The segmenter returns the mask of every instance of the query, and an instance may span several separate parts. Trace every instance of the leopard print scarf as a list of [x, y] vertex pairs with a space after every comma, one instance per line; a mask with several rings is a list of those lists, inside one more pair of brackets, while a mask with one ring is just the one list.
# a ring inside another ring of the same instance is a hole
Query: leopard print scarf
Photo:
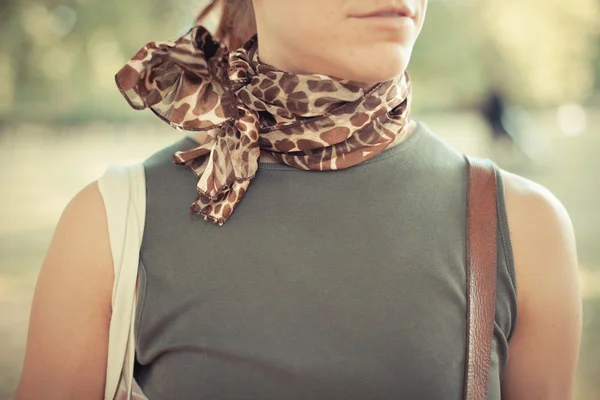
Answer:
[[196, 132], [197, 147], [174, 154], [174, 162], [186, 167], [197, 176], [197, 195], [190, 211], [221, 225], [228, 219], [248, 188], [258, 169], [260, 150], [266, 151], [281, 163], [303, 170], [338, 170], [351, 167], [371, 158], [407, 137], [411, 100], [411, 85], [407, 74], [366, 88], [358, 83], [317, 74], [295, 74], [284, 72], [261, 62], [258, 56], [258, 41], [256, 35], [240, 49], [230, 52], [202, 26], [196, 26], [176, 41], [152, 42], [145, 46], [116, 74], [116, 84], [131, 106], [136, 109], [150, 108], [155, 114], [176, 129]]

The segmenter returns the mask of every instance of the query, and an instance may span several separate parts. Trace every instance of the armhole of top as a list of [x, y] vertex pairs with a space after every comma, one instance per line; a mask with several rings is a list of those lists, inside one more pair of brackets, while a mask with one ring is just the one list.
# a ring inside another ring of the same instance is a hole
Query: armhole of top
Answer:
[[[146, 237], [146, 230], [145, 228], [141, 239], [139, 256], [138, 277], [138, 282], [139, 286], [135, 317], [135, 325], [136, 355], [136, 361], [137, 359], [137, 346], [141, 324], [142, 324], [143, 313], [145, 305], [147, 285], [147, 277], [146, 268], [143, 259], [144, 244]], [[147, 210], [149, 201], [149, 193], [147, 179], [145, 179], [146, 183], [144, 188], [146, 193], [144, 193], [146, 208], [144, 228], [148, 219], [148, 214]], [[148, 174], [148, 167], [147, 165], [149, 158], [140, 164], [146, 178]]]
[[[137, 300], [135, 305], [134, 322], [135, 352], [134, 363], [134, 378], [138, 379], [139, 375], [142, 371], [144, 367], [139, 361], [138, 357], [139, 353], [139, 339], [145, 306], [147, 287], [147, 275], [145, 265], [143, 259], [143, 253], [146, 234], [146, 229], [143, 231], [140, 245], [138, 271], [137, 277], [138, 281], [138, 291]], [[147, 164], [149, 160], [148, 159], [141, 163], [141, 167], [144, 172], [145, 181], [144, 190], [145, 190], [144, 197], [146, 207], [144, 226], [146, 227], [148, 216], [147, 208], [149, 197], [149, 193], [147, 181], [148, 172], [148, 168]]]
[[517, 293], [517, 286], [513, 252], [508, 222], [505, 198], [505, 189], [502, 175], [499, 169], [496, 167], [497, 187], [497, 207], [499, 231], [503, 247], [503, 251], [507, 266], [508, 271], [514, 291]]

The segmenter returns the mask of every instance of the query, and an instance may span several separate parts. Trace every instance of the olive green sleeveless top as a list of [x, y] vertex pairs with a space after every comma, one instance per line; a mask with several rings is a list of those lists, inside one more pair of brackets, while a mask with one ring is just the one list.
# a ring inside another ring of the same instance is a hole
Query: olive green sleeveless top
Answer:
[[[278, 164], [262, 163], [244, 198], [226, 224], [220, 227], [188, 213], [196, 194], [196, 179], [186, 168], [172, 164], [172, 153], [195, 146], [188, 137], [151, 156], [145, 163], [147, 186], [147, 214], [139, 268], [140, 288], [136, 324], [136, 379], [150, 400], [193, 399], [258, 399], [262, 400], [327, 399], [461, 399], [465, 360], [466, 298], [465, 251], [466, 163], [461, 155], [420, 124], [415, 133], [404, 142], [355, 167], [336, 171], [305, 171]], [[517, 312], [516, 287], [501, 176], [498, 203], [498, 254], [496, 307], [488, 399], [500, 400], [500, 384], [508, 356], [508, 343], [515, 326]]]

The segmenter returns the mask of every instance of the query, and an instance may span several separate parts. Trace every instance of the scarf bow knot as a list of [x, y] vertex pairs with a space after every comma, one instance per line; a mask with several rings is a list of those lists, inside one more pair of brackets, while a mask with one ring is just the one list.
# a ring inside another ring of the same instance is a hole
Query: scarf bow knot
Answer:
[[176, 152], [173, 156], [174, 163], [188, 168], [198, 179], [196, 197], [190, 211], [221, 225], [228, 219], [243, 197], [259, 166], [260, 150], [267, 151], [281, 163], [303, 170], [338, 170], [351, 167], [373, 157], [405, 138], [410, 114], [411, 88], [407, 74], [367, 87], [359, 83], [317, 74], [291, 74], [261, 62], [258, 55], [258, 40], [256, 35], [241, 48], [230, 52], [202, 26], [197, 26], [175, 41], [151, 42], [139, 51], [115, 76], [117, 86], [130, 105], [138, 110], [149, 108], [160, 118], [178, 130], [193, 131], [197, 146], [189, 150]]

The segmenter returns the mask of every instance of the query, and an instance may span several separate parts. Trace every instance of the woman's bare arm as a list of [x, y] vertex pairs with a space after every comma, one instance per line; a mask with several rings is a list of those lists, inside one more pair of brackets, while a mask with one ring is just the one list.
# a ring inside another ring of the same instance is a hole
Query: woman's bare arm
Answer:
[[582, 324], [582, 311], [575, 240], [571, 220], [561, 203], [546, 189], [525, 179], [509, 173], [503, 173], [506, 189], [507, 210], [514, 253], [519, 311], [517, 325], [509, 345], [509, 358], [502, 386], [502, 400], [573, 400], [574, 378], [579, 349]]
[[113, 276], [113, 265], [103, 200], [95, 182], [86, 187], [74, 197], [65, 209], [61, 217], [39, 274], [32, 306], [24, 365], [15, 398], [16, 400], [51, 399], [102, 399], [104, 394]]

